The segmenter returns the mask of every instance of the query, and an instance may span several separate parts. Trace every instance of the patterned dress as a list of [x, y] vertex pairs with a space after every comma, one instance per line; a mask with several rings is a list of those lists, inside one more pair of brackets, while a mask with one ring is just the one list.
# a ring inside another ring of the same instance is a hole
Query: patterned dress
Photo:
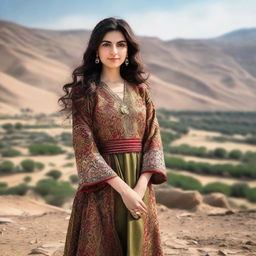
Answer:
[[[122, 100], [108, 85], [102, 82], [97, 86], [95, 96], [77, 100], [73, 103], [72, 114], [73, 143], [79, 180], [79, 185], [74, 199], [66, 237], [64, 256], [159, 256], [163, 255], [161, 244], [153, 184], [161, 184], [167, 180], [160, 130], [150, 92], [145, 84], [136, 85], [126, 82], [124, 86], [124, 95]], [[147, 207], [147, 214], [142, 215], [141, 219], [134, 219], [125, 206], [120, 195], [106, 181], [117, 176], [121, 177], [132, 189], [136, 184], [140, 175], [147, 172], [152, 173], [143, 200]]]

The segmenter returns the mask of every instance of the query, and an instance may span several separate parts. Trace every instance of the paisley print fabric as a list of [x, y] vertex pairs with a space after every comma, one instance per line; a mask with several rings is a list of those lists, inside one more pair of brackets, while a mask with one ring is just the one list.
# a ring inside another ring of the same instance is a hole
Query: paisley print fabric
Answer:
[[[77, 192], [74, 198], [66, 239], [64, 256], [98, 256], [109, 255], [130, 256], [134, 255], [139, 256], [162, 255], [159, 230], [153, 184], [161, 184], [167, 180], [159, 125], [157, 120], [155, 108], [148, 88], [143, 84], [139, 85], [125, 84], [123, 99], [115, 97], [106, 84], [102, 83], [97, 87], [95, 96], [91, 98], [87, 97], [73, 102], [72, 115], [73, 143], [79, 180]], [[106, 181], [117, 176], [121, 177], [129, 186], [134, 187], [141, 174], [146, 172], [152, 173], [147, 190], [143, 199], [148, 209], [147, 215], [138, 220], [133, 219], [124, 205], [120, 196]], [[111, 153], [107, 153], [102, 145], [108, 145], [109, 151], [113, 140], [115, 143]], [[138, 144], [141, 140], [141, 151], [138, 153]], [[126, 111], [120, 111], [121, 106], [125, 106]], [[136, 141], [136, 147], [127, 145], [131, 145]]]

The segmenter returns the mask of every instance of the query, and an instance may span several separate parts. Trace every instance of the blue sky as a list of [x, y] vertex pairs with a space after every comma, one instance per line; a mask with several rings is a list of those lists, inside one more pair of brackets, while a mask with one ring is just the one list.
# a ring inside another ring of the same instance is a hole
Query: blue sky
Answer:
[[146, 0], [137, 1], [131, 0], [74, 0], [0, 0], [0, 19], [6, 20], [30, 27], [41, 28], [65, 30], [66, 29], [92, 29], [101, 19], [112, 16], [125, 19], [129, 23], [136, 34], [143, 36], [155, 36], [165, 40], [177, 38], [209, 38], [218, 36], [236, 29], [256, 27], [256, 0], [159, 0], [158, 1]]

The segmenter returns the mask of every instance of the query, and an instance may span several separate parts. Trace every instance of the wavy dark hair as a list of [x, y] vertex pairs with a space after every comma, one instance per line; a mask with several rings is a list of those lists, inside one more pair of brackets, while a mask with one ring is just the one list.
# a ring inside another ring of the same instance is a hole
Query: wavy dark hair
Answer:
[[83, 61], [81, 65], [74, 69], [72, 75], [73, 81], [64, 85], [63, 88], [65, 95], [59, 98], [58, 103], [64, 108], [59, 111], [62, 112], [66, 112], [70, 116], [73, 100], [88, 96], [93, 96], [96, 88], [100, 83], [100, 76], [102, 69], [102, 63], [97, 64], [95, 63], [96, 53], [101, 42], [106, 33], [112, 31], [119, 31], [123, 34], [127, 41], [129, 65], [127, 67], [123, 62], [120, 68], [120, 74], [122, 78], [131, 83], [137, 85], [144, 83], [149, 86], [148, 82], [147, 82], [149, 75], [145, 70], [140, 57], [140, 48], [137, 39], [128, 23], [122, 19], [118, 19], [111, 17], [102, 20], [96, 25], [91, 34], [87, 48], [83, 55]]

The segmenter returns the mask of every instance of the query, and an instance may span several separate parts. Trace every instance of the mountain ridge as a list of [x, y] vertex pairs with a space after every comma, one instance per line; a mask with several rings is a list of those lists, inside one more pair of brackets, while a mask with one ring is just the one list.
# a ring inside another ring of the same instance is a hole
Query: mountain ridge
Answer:
[[[238, 35], [256, 36], [256, 29], [251, 29], [241, 29], [210, 39], [176, 39], [164, 41], [157, 37], [138, 36], [138, 40], [141, 48], [141, 55], [147, 70], [151, 73], [150, 80], [152, 85], [153, 95], [157, 108], [165, 108], [175, 110], [189, 109], [194, 110], [234, 110], [256, 111], [256, 72], [253, 68], [256, 64], [256, 41], [244, 41]], [[51, 100], [56, 101], [63, 94], [61, 86], [71, 81], [71, 75], [74, 68], [81, 64], [83, 55], [91, 32], [87, 30], [51, 30], [25, 27], [8, 21], [0, 20], [0, 70], [1, 74], [0, 78], [1, 106], [1, 114], [11, 108], [15, 112], [19, 111], [14, 101], [6, 94], [10, 91], [9, 78], [14, 77], [12, 88], [16, 88], [14, 84], [20, 82], [30, 85], [22, 89], [27, 90], [19, 100], [20, 104], [31, 102], [28, 106], [36, 112], [41, 111], [42, 107], [32, 104], [33, 100], [27, 100], [26, 94], [33, 98], [28, 88], [34, 87], [51, 93]], [[43, 110], [48, 113], [57, 111], [56, 103], [50, 103], [50, 107], [46, 106]], [[231, 40], [235, 34], [235, 39]]]

